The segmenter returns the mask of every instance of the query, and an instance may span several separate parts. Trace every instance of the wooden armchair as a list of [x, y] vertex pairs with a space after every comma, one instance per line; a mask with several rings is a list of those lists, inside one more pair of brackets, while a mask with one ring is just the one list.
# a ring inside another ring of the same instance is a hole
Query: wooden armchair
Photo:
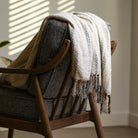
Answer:
[[[104, 138], [103, 130], [98, 112], [96, 103], [95, 103], [91, 94], [90, 93], [88, 97], [91, 109], [90, 111], [85, 111], [83, 110], [86, 105], [87, 98], [83, 99], [83, 101], [79, 104], [78, 103], [81, 97], [77, 96], [76, 96], [70, 108], [71, 109], [67, 117], [65, 114], [68, 106], [72, 97], [70, 92], [69, 91], [64, 105], [60, 113], [60, 117], [56, 118], [55, 116], [59, 109], [64, 92], [66, 88], [67, 83], [70, 77], [70, 74], [71, 70], [69, 67], [67, 70], [62, 85], [58, 94], [55, 106], [53, 108], [52, 113], [49, 118], [48, 114], [47, 109], [45, 105], [45, 100], [42, 93], [38, 77], [38, 75], [48, 72], [53, 69], [57, 67], [62, 61], [65, 57], [69, 51], [70, 47], [70, 43], [71, 43], [69, 39], [65, 39], [63, 44], [62, 46], [54, 58], [49, 62], [45, 65], [29, 70], [30, 69], [18, 69], [0, 68], [0, 73], [9, 73], [24, 74], [28, 74], [32, 77], [35, 93], [35, 97], [40, 117], [40, 120], [32, 120], [20, 119], [15, 117], [9, 116], [7, 116], [3, 115], [0, 111], [0, 127], [4, 127], [9, 128], [8, 137], [9, 138], [13, 138], [13, 130], [16, 129], [26, 131], [33, 132], [41, 134], [45, 136], [45, 138], [52, 138], [52, 130], [53, 130], [80, 123], [88, 121], [90, 121], [94, 122], [98, 138]], [[117, 42], [113, 41], [111, 43], [111, 48], [112, 54], [113, 54], [117, 44]], [[79, 106], [77, 111], [76, 113], [76, 109], [78, 105], [80, 105]], [[0, 104], [2, 104], [1, 102], [0, 100]]]

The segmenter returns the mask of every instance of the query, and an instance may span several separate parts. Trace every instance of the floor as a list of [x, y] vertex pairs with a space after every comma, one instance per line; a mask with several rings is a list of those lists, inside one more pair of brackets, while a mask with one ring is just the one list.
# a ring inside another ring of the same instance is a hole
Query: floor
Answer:
[[[61, 129], [53, 131], [53, 134], [54, 138], [97, 138], [96, 133], [94, 128], [63, 128], [65, 129]], [[106, 127], [108, 128], [104, 128], [105, 138], [138, 138], [138, 129], [136, 129], [128, 127]], [[14, 138], [45, 138], [42, 136], [37, 134], [31, 133], [20, 131], [15, 131], [14, 136]], [[0, 138], [7, 138], [7, 131], [3, 131], [1, 132], [0, 133]]]

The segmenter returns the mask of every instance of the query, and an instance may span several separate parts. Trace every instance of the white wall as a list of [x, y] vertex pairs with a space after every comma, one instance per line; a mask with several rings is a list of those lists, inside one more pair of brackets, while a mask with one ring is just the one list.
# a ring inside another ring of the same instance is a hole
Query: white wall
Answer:
[[130, 126], [138, 128], [138, 0], [133, 0], [132, 17], [132, 41], [131, 58], [131, 81], [130, 98], [130, 116], [129, 120]]
[[103, 0], [105, 1], [99, 0], [77, 0], [76, 5], [76, 11], [89, 11], [94, 13], [111, 23], [112, 27], [111, 34], [112, 40], [116, 40], [118, 41], [118, 45], [116, 50], [112, 58], [112, 112], [110, 116], [106, 115], [102, 115], [102, 120], [103, 124], [107, 126], [108, 125], [114, 126], [119, 125], [128, 125], [129, 102], [129, 98], [130, 80], [130, 60], [131, 40], [131, 0]]
[[[116, 126], [119, 125], [128, 125], [129, 102], [130, 77], [130, 62], [131, 40], [131, 0], [76, 0], [75, 5], [75, 11], [88, 11], [96, 14], [107, 21], [111, 23], [112, 27], [111, 36], [113, 40], [117, 40], [118, 42], [118, 46], [115, 53], [112, 58], [112, 112], [110, 116], [106, 115], [102, 115], [102, 120], [104, 125]], [[8, 39], [8, 0], [3, 0], [5, 1], [0, 1], [0, 18], [1, 22], [0, 23], [0, 40], [3, 40]], [[56, 4], [55, 6], [54, 0], [51, 0], [51, 7], [50, 12], [53, 13], [57, 12], [56, 8], [55, 10]], [[0, 50], [0, 55], [7, 55], [7, 48]]]
[[[7, 40], [8, 40], [8, 0], [4, 0], [6, 1], [0, 1], [0, 41]], [[7, 47], [0, 49], [0, 56], [8, 56], [8, 52], [6, 51], [8, 51], [8, 47]], [[1, 61], [0, 60], [0, 65], [4, 66]]]

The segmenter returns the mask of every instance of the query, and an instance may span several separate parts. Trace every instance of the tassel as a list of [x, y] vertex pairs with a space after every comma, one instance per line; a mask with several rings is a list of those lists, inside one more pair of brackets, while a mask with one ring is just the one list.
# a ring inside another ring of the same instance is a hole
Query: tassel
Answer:
[[96, 91], [98, 94], [99, 90], [99, 75], [96, 75]]
[[91, 74], [90, 79], [88, 83], [88, 93], [92, 93], [93, 91], [93, 74], [92, 76]]
[[93, 92], [96, 92], [96, 75], [93, 75]]
[[97, 93], [94, 92], [92, 93], [94, 102], [97, 102]]
[[110, 106], [110, 102], [111, 98], [110, 100], [110, 95], [108, 95], [104, 92], [103, 91], [102, 100], [100, 112], [102, 113], [106, 113], [110, 114], [111, 111]]
[[75, 80], [73, 85], [72, 92], [73, 97], [76, 96], [77, 92], [77, 86], [78, 80]]
[[111, 97], [112, 96], [108, 95], [108, 112], [110, 115], [111, 111]]
[[73, 97], [77, 95], [81, 97], [81, 101], [82, 100], [87, 97], [89, 93], [92, 93], [94, 101], [101, 104], [100, 111], [102, 113], [109, 113], [109, 115], [111, 111], [110, 102], [111, 104], [111, 99], [110, 95], [107, 95], [100, 84], [101, 84], [101, 83], [99, 79], [99, 74], [92, 74], [89, 81], [75, 80], [73, 78], [72, 86], [71, 90], [72, 94]]
[[86, 92], [87, 88], [86, 90], [87, 86], [87, 82], [84, 82], [83, 87], [83, 93], [82, 91], [83, 97], [86, 97]]
[[83, 86], [83, 82], [82, 81], [78, 81], [78, 91], [77, 95], [81, 96], [82, 98]]
[[97, 103], [101, 103], [102, 101], [102, 90], [101, 86], [99, 86], [97, 94]]

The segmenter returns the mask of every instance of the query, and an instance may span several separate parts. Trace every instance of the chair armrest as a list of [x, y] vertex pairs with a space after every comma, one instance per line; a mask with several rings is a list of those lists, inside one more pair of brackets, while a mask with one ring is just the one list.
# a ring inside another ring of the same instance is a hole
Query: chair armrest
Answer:
[[57, 54], [52, 61], [51, 61], [45, 65], [38, 67], [34, 69], [26, 69], [10, 68], [0, 68], [0, 73], [10, 73], [15, 74], [13, 73], [18, 74], [26, 74], [35, 75], [43, 73], [48, 71], [56, 67], [63, 59], [67, 53], [70, 47], [70, 40], [66, 39], [65, 40], [62, 47], [61, 48]]
[[[11, 73], [22, 74], [26, 74], [35, 75], [43, 73], [48, 71], [56, 67], [63, 59], [67, 53], [70, 47], [70, 45], [71, 41], [67, 39], [65, 39], [65, 40], [62, 47], [61, 48], [57, 54], [52, 61], [51, 61], [45, 65], [38, 67], [34, 69], [25, 69], [9, 68], [0, 68], [0, 73]], [[113, 54], [116, 48], [117, 44], [117, 42], [115, 41], [111, 41], [111, 54]]]
[[115, 50], [117, 45], [117, 41], [111, 41], [111, 56], [113, 54]]
[[30, 69], [25, 69], [11, 68], [0, 68], [0, 73], [10, 73], [15, 74], [13, 73], [18, 74], [33, 74], [32, 70]]
[[[58, 53], [51, 62], [50, 62], [43, 66], [41, 66], [33, 70], [34, 74], [40, 74], [48, 71], [56, 67], [63, 59], [67, 53], [70, 47], [70, 42], [71, 44], [70, 40], [67, 39], [66, 38], [62, 47]], [[117, 42], [115, 41], [111, 41], [111, 56], [113, 54], [116, 48], [117, 44]]]

